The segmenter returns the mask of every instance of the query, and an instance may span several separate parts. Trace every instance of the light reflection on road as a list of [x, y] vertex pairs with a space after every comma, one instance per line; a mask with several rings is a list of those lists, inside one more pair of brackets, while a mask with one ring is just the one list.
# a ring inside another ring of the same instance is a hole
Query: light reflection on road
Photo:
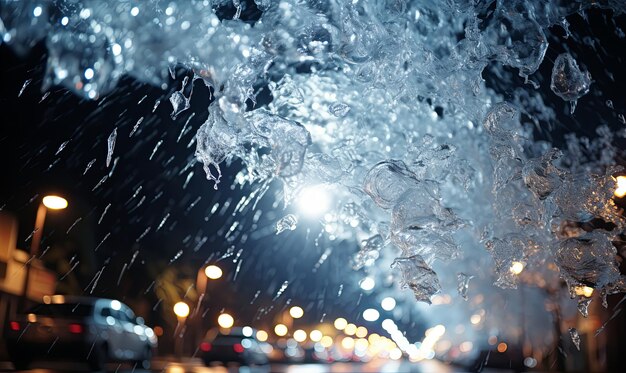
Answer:
[[[198, 362], [187, 362], [183, 363], [160, 361], [162, 362], [154, 362], [151, 370], [133, 369], [132, 365], [122, 364], [107, 364], [106, 373], [149, 373], [153, 372], [166, 373], [374, 373], [378, 372], [385, 373], [399, 372], [406, 373], [426, 373], [430, 372], [453, 373], [467, 371], [459, 367], [452, 367], [436, 361], [424, 361], [413, 364], [406, 361], [390, 361], [383, 360], [366, 363], [304, 364], [290, 365], [278, 365], [251, 367], [235, 365], [221, 366], [205, 366]], [[41, 363], [36, 365], [30, 370], [22, 372], [37, 373], [86, 372], [86, 368], [76, 364]], [[0, 372], [17, 372], [10, 369], [0, 369]]]

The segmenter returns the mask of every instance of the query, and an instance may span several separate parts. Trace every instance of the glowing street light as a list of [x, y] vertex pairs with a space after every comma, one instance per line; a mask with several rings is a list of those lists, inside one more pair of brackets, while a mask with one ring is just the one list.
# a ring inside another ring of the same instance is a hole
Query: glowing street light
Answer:
[[178, 302], [173, 306], [173, 310], [176, 316], [180, 319], [184, 319], [189, 315], [190, 309], [188, 305], [184, 302]]
[[49, 209], [58, 210], [67, 208], [68, 204], [68, 203], [66, 199], [59, 196], [53, 195], [48, 195], [50, 196], [45, 196], [42, 201], [45, 207]]
[[614, 195], [619, 198], [622, 198], [626, 196], [626, 176], [620, 176], [616, 177], [617, 187], [615, 191], [614, 190]]
[[[190, 308], [186, 303], [181, 301], [173, 305], [173, 310], [178, 319], [179, 325], [184, 325], [190, 312]], [[176, 337], [174, 341], [174, 347], [175, 355], [179, 357], [182, 356], [183, 348], [182, 338]], [[114, 306], [114, 304], [111, 305]]]
[[338, 318], [334, 321], [334, 327], [339, 330], [343, 330], [348, 324], [347, 320], [344, 318], [340, 318], [342, 317]]
[[227, 313], [222, 313], [224, 314], [219, 315], [217, 321], [219, 326], [225, 329], [231, 328], [234, 324], [234, 319], [231, 315]]
[[307, 333], [303, 330], [299, 329], [295, 331], [294, 330], [293, 337], [297, 342], [301, 342], [300, 343], [305, 341], [307, 337]]
[[274, 331], [276, 335], [281, 337], [286, 335], [288, 333], [288, 329], [286, 325], [282, 324], [277, 324], [274, 329]]
[[[67, 200], [59, 196], [53, 195], [44, 196], [38, 207], [30, 250], [31, 257], [35, 257], [39, 252], [39, 248], [41, 241], [47, 210], [59, 210], [67, 208], [68, 204]], [[22, 305], [25, 304], [28, 294], [28, 289], [31, 267], [31, 259], [26, 264], [26, 273], [25, 273], [21, 299]]]
[[514, 261], [511, 266], [510, 268], [510, 272], [516, 275], [520, 274], [523, 271], [524, 267], [524, 263], [518, 261]]
[[268, 341], [267, 340], [269, 336], [267, 332], [263, 330], [258, 330], [256, 334], [257, 339], [262, 342]]
[[349, 323], [344, 329], [344, 333], [351, 336], [355, 334], [357, 330], [357, 326], [355, 324]]
[[323, 337], [323, 335], [321, 331], [319, 330], [312, 330], [309, 335], [309, 338], [314, 342], [319, 342]]
[[341, 343], [342, 347], [347, 350], [350, 350], [354, 348], [355, 344], [355, 342], [353, 338], [349, 337], [344, 337]]
[[323, 336], [320, 342], [321, 345], [326, 348], [330, 348], [333, 344], [333, 340], [332, 337], [328, 336]]
[[289, 312], [292, 318], [297, 319], [301, 318], [304, 314], [304, 312], [302, 308], [298, 306], [295, 306], [290, 308]]
[[359, 326], [356, 330], [354, 334], [359, 338], [365, 338], [367, 335], [368, 331], [365, 327], [361, 326]]
[[210, 279], [215, 280], [221, 278], [223, 274], [223, 272], [221, 268], [215, 265], [210, 265], [205, 268], [205, 275]]

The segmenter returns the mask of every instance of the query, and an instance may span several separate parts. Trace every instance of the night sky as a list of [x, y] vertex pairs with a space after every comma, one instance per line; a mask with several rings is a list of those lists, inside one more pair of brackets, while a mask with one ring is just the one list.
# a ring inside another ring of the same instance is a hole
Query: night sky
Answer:
[[[172, 91], [179, 88], [186, 72], [180, 68], [165, 90], [124, 78], [116, 90], [95, 102], [82, 100], [63, 88], [54, 87], [47, 92], [41, 90], [45, 67], [46, 49], [40, 42], [27, 56], [18, 56], [6, 46], [0, 46], [1, 92], [0, 103], [3, 113], [3, 129], [0, 135], [1, 167], [5, 176], [0, 186], [0, 208], [16, 215], [20, 221], [18, 247], [27, 250], [39, 200], [46, 194], [57, 193], [68, 198], [69, 206], [66, 210], [48, 213], [41, 250], [49, 248], [41, 258], [60, 277], [70, 272], [57, 286], [59, 292], [118, 298], [125, 301], [154, 324], [165, 315], [173, 322], [171, 311], [159, 297], [159, 276], [175, 279], [181, 299], [195, 281], [196, 271], [205, 263], [218, 263], [227, 275], [210, 289], [207, 321], [223, 309], [237, 316], [238, 321], [264, 326], [272, 323], [275, 317], [291, 305], [297, 304], [305, 308], [305, 322], [314, 323], [342, 316], [357, 323], [360, 312], [377, 301], [373, 296], [361, 295], [358, 285], [359, 274], [352, 270], [350, 260], [357, 248], [354, 242], [329, 242], [326, 237], [318, 237], [323, 226], [316, 220], [302, 220], [295, 231], [275, 236], [275, 221], [290, 211], [283, 208], [277, 182], [251, 211], [252, 202], [244, 212], [233, 216], [233, 211], [240, 199], [252, 190], [249, 186], [230, 188], [240, 164], [226, 167], [218, 190], [206, 179], [202, 166], [194, 161], [195, 143], [190, 143], [199, 127], [207, 118], [210, 93], [200, 80], [195, 82], [190, 108], [173, 120], [170, 116], [172, 108], [168, 99]], [[115, 128], [118, 134], [110, 168], [106, 167], [107, 139]], [[424, 332], [415, 316], [407, 315], [405, 321], [414, 326], [416, 336]], [[333, 249], [330, 257], [315, 270], [316, 263], [329, 246]], [[274, 297], [284, 281], [290, 281], [286, 291], [274, 302]], [[238, 263], [233, 261], [242, 248], [240, 271], [234, 280]], [[144, 118], [133, 136], [128, 137], [140, 118]], [[27, 79], [32, 79], [19, 98], [18, 93]], [[241, 221], [235, 232], [227, 233], [235, 221]], [[254, 224], [256, 210], [263, 212]], [[250, 237], [241, 244], [242, 233]], [[96, 277], [98, 283], [90, 294]], [[231, 256], [221, 258], [230, 250]]]

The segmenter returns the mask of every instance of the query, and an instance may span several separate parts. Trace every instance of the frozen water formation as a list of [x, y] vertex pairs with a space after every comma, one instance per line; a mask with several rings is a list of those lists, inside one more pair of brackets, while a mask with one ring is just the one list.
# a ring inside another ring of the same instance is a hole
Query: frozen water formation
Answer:
[[571, 102], [571, 113], [573, 114], [576, 104], [577, 99], [588, 93], [591, 82], [591, 75], [587, 72], [583, 73], [580, 69], [575, 59], [569, 53], [565, 53], [558, 56], [553, 67], [551, 79], [551, 88], [554, 93], [564, 100]]
[[[111, 90], [123, 74], [161, 87], [167, 82], [169, 67], [185, 67], [194, 75], [169, 97], [173, 119], [189, 108], [192, 84], [199, 80], [212, 89], [208, 118], [196, 134], [196, 156], [217, 189], [221, 176], [220, 165], [238, 159], [244, 164], [239, 179], [263, 188], [273, 180], [281, 180], [286, 205], [292, 202], [303, 188], [322, 184], [333, 191], [333, 204], [321, 224], [333, 224], [333, 236], [363, 242], [353, 266], [372, 275], [391, 275], [421, 301], [428, 302], [445, 284], [446, 273], [436, 273], [433, 267], [488, 251], [493, 259], [496, 286], [515, 289], [520, 278], [510, 269], [514, 261], [528, 270], [561, 277], [570, 287], [589, 286], [604, 294], [626, 291], [626, 281], [617, 268], [613, 239], [624, 230], [624, 221], [611, 200], [615, 186], [610, 129], [601, 127], [597, 147], [571, 136], [561, 150], [532, 131], [557, 117], [532, 84], [515, 85], [505, 71], [512, 68], [528, 82], [538, 86], [533, 76], [544, 62], [552, 26], [567, 24], [566, 17], [599, 6], [619, 14], [625, 12], [624, 2], [433, 1], [386, 0], [378, 1], [223, 0], [148, 2], [84, 0], [80, 1], [3, 1], [0, 8], [0, 37], [20, 54], [44, 38], [49, 53], [44, 86], [60, 85], [87, 99], [98, 99]], [[562, 99], [573, 103], [590, 90], [590, 75], [580, 70], [574, 53], [560, 54], [552, 67], [551, 90]], [[484, 82], [483, 74], [490, 73], [509, 85], [506, 100]], [[598, 218], [614, 227], [611, 231], [597, 229], [586, 233], [572, 226]], [[449, 275], [463, 298], [475, 269], [463, 269], [464, 277]], [[277, 224], [277, 233], [295, 228], [295, 216], [288, 215]], [[269, 91], [271, 99], [257, 102], [257, 93]], [[391, 271], [385, 256], [398, 256]], [[108, 166], [116, 134], [109, 138]], [[233, 20], [224, 16], [228, 7], [235, 10]]]

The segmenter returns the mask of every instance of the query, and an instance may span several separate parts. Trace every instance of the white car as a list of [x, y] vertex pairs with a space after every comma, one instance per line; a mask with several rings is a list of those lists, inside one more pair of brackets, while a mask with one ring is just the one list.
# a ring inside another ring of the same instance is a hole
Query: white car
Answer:
[[128, 306], [116, 300], [98, 298], [74, 297], [56, 295], [44, 298], [44, 302], [32, 308], [24, 315], [9, 321], [7, 331], [5, 336], [10, 357], [17, 369], [27, 368], [32, 361], [58, 359], [88, 362], [92, 370], [102, 370], [106, 361], [127, 361], [134, 362], [138, 368], [149, 368], [153, 350], [158, 342], [153, 330], [145, 325], [142, 318], [136, 317]]

